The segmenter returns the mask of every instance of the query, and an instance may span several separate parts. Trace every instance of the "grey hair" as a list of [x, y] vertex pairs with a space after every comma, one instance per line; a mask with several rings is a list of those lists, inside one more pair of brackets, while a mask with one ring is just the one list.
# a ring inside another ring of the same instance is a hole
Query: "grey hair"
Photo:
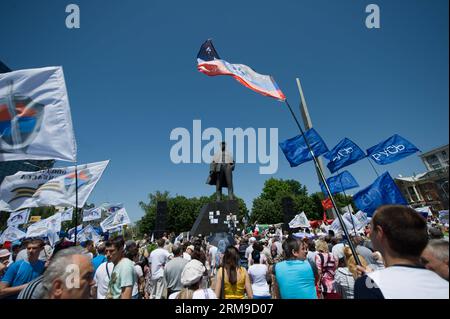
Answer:
[[449, 243], [447, 240], [439, 239], [434, 239], [429, 241], [427, 246], [426, 249], [429, 249], [432, 254], [438, 259], [443, 262], [448, 262], [449, 258]]
[[44, 298], [48, 296], [52, 288], [53, 283], [56, 279], [65, 280], [71, 273], [66, 271], [69, 265], [73, 264], [73, 255], [83, 255], [82, 249], [79, 247], [71, 247], [59, 251], [56, 255], [52, 257], [51, 261], [48, 267], [44, 273], [42, 282], [42, 286], [46, 292]]

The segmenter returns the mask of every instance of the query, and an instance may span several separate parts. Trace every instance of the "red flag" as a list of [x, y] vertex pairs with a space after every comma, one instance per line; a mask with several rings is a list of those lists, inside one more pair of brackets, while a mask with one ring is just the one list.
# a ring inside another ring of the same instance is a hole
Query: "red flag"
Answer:
[[333, 207], [333, 206], [332, 202], [330, 198], [326, 198], [328, 199], [322, 200], [322, 205], [325, 210], [330, 209], [334, 208]]

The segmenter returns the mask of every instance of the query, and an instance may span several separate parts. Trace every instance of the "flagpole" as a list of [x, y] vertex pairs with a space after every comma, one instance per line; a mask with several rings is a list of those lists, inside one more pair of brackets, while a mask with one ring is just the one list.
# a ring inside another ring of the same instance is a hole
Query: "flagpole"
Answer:
[[371, 159], [367, 158], [370, 164], [375, 172], [378, 178], [380, 176], [376, 169], [375, 168], [373, 164], [370, 160]]
[[77, 240], [77, 235], [78, 217], [78, 180], [77, 163], [75, 166], [75, 180], [76, 184], [75, 195], [75, 236], [75, 240], [74, 241], [76, 246]]
[[[352, 212], [349, 212], [351, 216], [352, 226], [353, 224], [353, 230], [355, 234], [355, 237], [357, 233], [356, 231], [356, 227], [354, 223], [353, 216]], [[347, 197], [345, 190], [342, 184], [342, 180], [340, 179], [339, 178], [339, 182], [341, 186], [342, 190], [342, 192], [345, 198]], [[337, 170], [339, 176], [340, 173], [338, 169], [338, 171]], [[351, 204], [350, 205], [351, 207]]]
[[349, 245], [353, 255], [357, 264], [361, 266], [362, 265], [358, 256], [355, 248], [351, 240], [350, 241], [350, 236], [342, 218], [341, 214], [339, 212], [337, 205], [333, 196], [332, 195], [325, 177], [315, 156], [314, 152], [311, 147], [299, 122], [286, 98], [284, 101], [287, 106], [299, 129], [312, 156], [314, 163], [319, 174], [324, 184], [327, 191], [329, 197], [337, 214], [336, 214], [339, 221], [344, 232], [344, 233], [349, 241]]

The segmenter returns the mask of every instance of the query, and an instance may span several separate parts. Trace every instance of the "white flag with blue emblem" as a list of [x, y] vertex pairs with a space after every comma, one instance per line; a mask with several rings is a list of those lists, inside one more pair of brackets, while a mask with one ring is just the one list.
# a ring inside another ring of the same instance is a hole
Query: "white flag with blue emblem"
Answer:
[[29, 219], [30, 210], [28, 209], [25, 210], [17, 212], [12, 212], [9, 217], [7, 221], [7, 226], [16, 226], [27, 223]]
[[61, 213], [57, 213], [45, 219], [40, 221], [29, 226], [27, 230], [26, 237], [49, 237], [49, 233], [51, 235], [60, 231], [61, 229]]
[[308, 228], [310, 227], [310, 223], [305, 213], [303, 211], [301, 214], [297, 214], [289, 223], [289, 227], [292, 228]]
[[73, 217], [73, 207], [71, 207], [66, 210], [62, 212], [61, 213], [61, 221], [72, 221]]
[[120, 226], [127, 225], [131, 223], [131, 222], [125, 208], [122, 208], [117, 211], [109, 216], [99, 224], [104, 232], [106, 232], [112, 230]]
[[98, 207], [99, 208], [95, 208], [86, 210], [83, 211], [83, 217], [82, 221], [85, 222], [99, 219], [101, 218], [102, 208]]
[[78, 207], [83, 207], [88, 198], [109, 162], [110, 161], [104, 161], [100, 162], [92, 163], [77, 166], [77, 177], [75, 174], [75, 166], [59, 168], [55, 168], [33, 172], [26, 172], [20, 171], [13, 175], [5, 177], [0, 187], [0, 210], [9, 211], [15, 211], [33, 207], [52, 206], [61, 206], [66, 207], [75, 206], [76, 184], [76, 179], [78, 186]]
[[93, 227], [92, 225], [88, 225], [79, 232], [77, 236], [77, 241], [81, 242], [80, 243], [88, 240], [92, 240], [94, 243], [95, 244], [102, 239], [101, 238], [101, 237], [96, 231]]
[[1, 234], [0, 239], [0, 244], [2, 244], [6, 241], [12, 242], [16, 240], [19, 240], [25, 237], [26, 235], [26, 233], [13, 226], [10, 226]]
[[27, 159], [42, 160], [53, 159], [72, 162], [76, 162], [77, 148], [72, 123], [67, 91], [62, 67], [45, 67], [45, 68], [21, 70], [0, 74], [0, 161], [27, 160]]

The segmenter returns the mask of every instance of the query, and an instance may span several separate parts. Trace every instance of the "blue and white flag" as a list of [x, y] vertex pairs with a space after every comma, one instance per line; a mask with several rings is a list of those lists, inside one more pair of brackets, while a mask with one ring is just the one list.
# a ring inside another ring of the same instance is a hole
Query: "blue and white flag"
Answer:
[[101, 219], [102, 209], [101, 207], [97, 207], [99, 208], [94, 208], [86, 210], [83, 211], [83, 217], [82, 221], [85, 222], [94, 220]]
[[100, 225], [104, 233], [105, 232], [110, 231], [121, 226], [127, 225], [131, 223], [130, 219], [125, 209], [126, 208], [122, 208], [117, 211], [109, 216], [104, 220], [100, 223]]
[[443, 211], [439, 211], [438, 220], [443, 224], [448, 224], [449, 222], [449, 210], [441, 210]]
[[25, 237], [26, 235], [26, 233], [18, 229], [18, 228], [14, 226], [10, 226], [1, 234], [0, 239], [0, 244], [2, 244], [7, 241], [12, 242], [16, 240], [19, 240]]
[[27, 209], [22, 211], [16, 212], [12, 212], [9, 217], [7, 221], [7, 226], [16, 226], [27, 223], [29, 219], [30, 209]]
[[301, 213], [296, 215], [289, 223], [289, 227], [292, 228], [308, 228], [310, 227], [310, 223], [305, 213], [303, 212]]
[[77, 239], [80, 243], [88, 240], [92, 240], [94, 243], [95, 244], [102, 239], [101, 238], [101, 237], [97, 232], [92, 225], [88, 225], [88, 226], [82, 229], [78, 234]]
[[110, 203], [104, 203], [99, 206], [99, 207], [106, 211], [106, 215], [108, 216], [120, 209], [123, 208], [123, 203], [112, 204]]
[[36, 223], [30, 225], [27, 230], [26, 237], [50, 237], [49, 234], [58, 233], [61, 229], [61, 213], [57, 213], [49, 217]]
[[376, 163], [380, 165], [384, 165], [392, 163], [402, 159], [419, 151], [420, 151], [417, 147], [399, 135], [395, 134], [386, 140], [372, 147], [367, 150], [367, 155]]
[[419, 213], [426, 219], [432, 216], [432, 212], [431, 211], [430, 206], [425, 206], [423, 207], [419, 207], [414, 209]]
[[[74, 238], [75, 234], [75, 227], [72, 228], [68, 230], [68, 234], [69, 238]], [[83, 228], [83, 225], [81, 224], [77, 226], [76, 231], [77, 235]]]
[[[295, 137], [284, 141], [278, 144], [283, 152], [291, 167], [295, 167], [303, 163], [313, 160], [313, 158], [302, 134]], [[305, 132], [305, 135], [316, 157], [328, 152], [328, 148], [322, 139], [316, 131], [312, 128]]]
[[66, 210], [62, 212], [61, 213], [61, 221], [72, 221], [73, 217], [73, 207], [71, 207]]
[[333, 173], [344, 167], [348, 166], [366, 157], [366, 155], [362, 149], [352, 141], [347, 138], [345, 138], [337, 144], [334, 148], [323, 156], [330, 161], [327, 166], [331, 173]]
[[377, 178], [374, 183], [360, 191], [353, 196], [353, 200], [356, 206], [361, 210], [367, 213], [367, 215], [371, 217], [373, 215], [377, 208], [383, 205], [393, 204], [404, 205], [408, 204], [401, 193], [394, 181], [387, 171], [385, 173]]
[[360, 210], [354, 216], [358, 222], [357, 225], [357, 229], [361, 229], [365, 227], [369, 222], [368, 217], [366, 213]]
[[27, 160], [33, 159], [38, 160], [46, 160], [53, 159], [72, 162], [76, 162], [77, 148], [72, 123], [68, 98], [62, 67], [46, 67], [37, 69], [19, 70], [0, 74], [0, 161]]
[[[350, 172], [347, 171], [343, 171], [343, 172], [335, 176], [333, 176], [327, 179], [327, 183], [329, 187], [332, 194], [343, 192], [346, 190], [354, 188], [359, 187], [359, 185]], [[325, 185], [322, 184], [324, 183], [320, 183], [321, 188], [326, 197], [328, 197], [328, 194], [326, 190]]]

